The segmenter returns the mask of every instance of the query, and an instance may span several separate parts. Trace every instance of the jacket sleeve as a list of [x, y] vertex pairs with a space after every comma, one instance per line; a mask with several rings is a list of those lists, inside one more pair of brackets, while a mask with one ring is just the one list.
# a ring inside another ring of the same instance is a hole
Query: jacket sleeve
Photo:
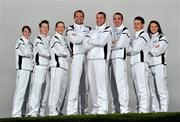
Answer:
[[[168, 48], [168, 43], [166, 37], [165, 37], [161, 39], [157, 42], [155, 44], [150, 51], [150, 53], [154, 56], [158, 56], [166, 52]], [[156, 46], [159, 45], [158, 47]]]
[[30, 56], [31, 58], [33, 54], [31, 50], [29, 50], [23, 42], [18, 41], [18, 43], [16, 45], [16, 49], [18, 54], [22, 56], [30, 58]]
[[68, 40], [69, 41], [74, 44], [81, 44], [83, 40], [84, 36], [82, 33], [77, 33], [70, 27], [68, 27], [66, 33], [66, 37]]
[[65, 55], [68, 56], [70, 52], [69, 52], [68, 48], [65, 48], [65, 46], [63, 46], [60, 42], [53, 38], [51, 41], [52, 42], [51, 45], [51, 50], [56, 54], [58, 55], [56, 56], [61, 56]]
[[37, 52], [38, 52], [40, 56], [47, 58], [51, 57], [50, 56], [50, 54], [48, 48], [45, 48], [43, 43], [40, 39], [36, 38], [34, 41], [34, 48], [36, 45]]
[[101, 34], [97, 34], [95, 38], [90, 38], [90, 42], [93, 46], [98, 47], [104, 47], [106, 44], [106, 42], [107, 44], [110, 39], [111, 41], [111, 32], [109, 31], [105, 31]]
[[123, 48], [127, 48], [129, 44], [130, 40], [130, 35], [128, 31], [124, 31], [126, 32], [123, 32], [117, 42], [117, 46]]
[[83, 41], [83, 48], [85, 52], [87, 52], [93, 48], [95, 47], [90, 43], [89, 42], [90, 38], [89, 35], [86, 35]]
[[132, 41], [135, 41], [135, 43], [131, 49], [132, 52], [138, 52], [139, 53], [144, 47], [147, 42], [148, 44], [147, 39], [145, 36], [140, 36], [136, 39]]

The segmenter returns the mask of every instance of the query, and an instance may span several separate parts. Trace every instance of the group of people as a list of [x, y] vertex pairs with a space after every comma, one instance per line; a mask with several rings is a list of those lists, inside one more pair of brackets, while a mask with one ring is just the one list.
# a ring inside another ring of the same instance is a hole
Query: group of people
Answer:
[[[106, 25], [106, 15], [103, 11], [96, 14], [96, 25], [94, 29], [85, 25], [83, 21], [85, 16], [83, 10], [78, 10], [74, 12], [74, 24], [70, 25], [65, 30], [65, 25], [63, 21], [58, 21], [55, 26], [55, 35], [50, 39], [48, 35], [49, 27], [49, 23], [46, 19], [39, 23], [39, 34], [32, 43], [29, 39], [31, 32], [31, 28], [25, 25], [22, 29], [22, 37], [19, 38], [16, 43], [16, 69], [17, 73], [15, 94], [13, 104], [12, 117], [21, 117], [25, 115], [34, 117], [47, 115], [52, 116], [56, 116], [62, 114], [62, 109], [64, 106], [65, 99], [67, 96], [67, 115], [82, 114], [88, 114], [88, 96], [91, 92], [92, 102], [92, 110], [89, 114], [106, 114], [108, 111], [108, 95], [107, 86], [110, 85], [113, 99], [113, 112], [120, 113], [126, 113], [130, 112], [129, 105], [129, 91], [127, 77], [126, 57], [130, 55], [130, 63], [134, 88], [137, 99], [137, 113], [148, 113], [150, 104], [151, 103], [153, 112], [168, 112], [168, 94], [167, 85], [166, 58], [168, 46], [168, 42], [166, 37], [162, 32], [160, 25], [158, 21], [152, 20], [149, 24], [147, 31], [144, 30], [145, 21], [142, 17], [138, 16], [134, 18], [134, 27], [135, 33], [132, 37], [128, 28], [123, 25], [123, 14], [118, 12], [113, 15], [113, 20], [114, 26], [112, 27]], [[67, 95], [67, 86], [68, 78], [70, 81], [69, 91]], [[24, 105], [25, 98], [28, 98], [27, 105]], [[24, 96], [28, 93], [28, 97]], [[21, 111], [25, 108], [25, 112]]]

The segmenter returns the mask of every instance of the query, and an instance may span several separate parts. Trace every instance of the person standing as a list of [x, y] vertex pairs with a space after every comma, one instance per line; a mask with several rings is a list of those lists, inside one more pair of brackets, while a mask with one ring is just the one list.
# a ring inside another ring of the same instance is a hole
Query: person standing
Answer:
[[28, 26], [23, 26], [22, 31], [22, 37], [17, 40], [16, 45], [16, 74], [17, 72], [16, 81], [16, 87], [13, 104], [12, 117], [23, 117], [21, 116], [25, 113], [22, 112], [23, 105], [25, 98], [26, 91], [28, 90], [28, 84], [30, 81], [31, 73], [33, 69], [33, 57], [32, 46], [30, 43], [29, 38], [31, 34], [31, 28]]
[[97, 23], [95, 30], [91, 30], [88, 35], [87, 34], [84, 43], [84, 48], [87, 53], [88, 67], [88, 79], [90, 86], [90, 90], [92, 97], [93, 104], [93, 108], [91, 114], [106, 114], [108, 110], [108, 105], [107, 86], [107, 64], [109, 60], [110, 55], [111, 39], [112, 34], [111, 33], [111, 27], [106, 25], [106, 14], [103, 12], [98, 12], [96, 15], [96, 25]]
[[40, 22], [39, 26], [40, 34], [34, 41], [34, 46], [33, 50], [34, 58], [34, 62], [35, 64], [33, 72], [33, 77], [31, 93], [30, 97], [29, 106], [30, 111], [29, 111], [28, 115], [33, 116], [31, 117], [44, 116], [45, 114], [45, 108], [47, 103], [49, 91], [49, 78], [48, 80], [49, 70], [50, 55], [49, 46], [49, 38], [48, 34], [49, 28], [49, 22], [46, 20], [44, 20]]
[[150, 36], [151, 41], [150, 42], [151, 47], [150, 49], [149, 56], [150, 54], [149, 71], [149, 81], [151, 94], [152, 102], [152, 111], [155, 112], [167, 112], [168, 110], [168, 104], [169, 100], [167, 84], [167, 75], [166, 60], [168, 47], [168, 43], [167, 38], [162, 32], [161, 27], [158, 21], [154, 20], [152, 20], [149, 24], [148, 29], [149, 30], [147, 30]]
[[118, 12], [113, 15], [113, 24], [114, 22], [113, 33], [112, 44], [111, 53], [111, 57], [110, 62], [112, 70], [111, 72], [112, 72], [110, 76], [114, 76], [115, 80], [114, 79], [113, 81], [111, 77], [111, 88], [113, 97], [113, 100], [115, 112], [126, 113], [130, 112], [129, 111], [129, 106], [128, 108], [129, 100], [129, 89], [127, 81], [127, 76], [126, 59], [126, 52], [129, 45], [130, 39], [130, 34], [128, 28], [123, 25], [123, 15], [120, 13]]
[[[78, 10], [74, 12], [74, 17], [75, 23], [72, 25], [68, 26], [68, 28], [66, 34], [67, 35], [66, 37], [69, 42], [70, 42], [70, 46], [73, 54], [72, 59], [71, 67], [70, 84], [68, 99], [67, 104], [67, 115], [75, 114], [82, 113], [82, 114], [87, 112], [87, 106], [88, 100], [87, 102], [88, 85], [87, 81], [84, 79], [81, 81], [81, 77], [83, 72], [83, 65], [85, 66], [84, 62], [85, 60], [85, 53], [83, 49], [83, 40], [86, 34], [89, 33], [90, 29], [90, 27], [84, 25], [84, 13], [82, 10]], [[81, 89], [85, 89], [85, 91], [81, 93], [79, 93], [80, 88]], [[79, 83], [83, 84], [82, 85], [81, 87]], [[86, 72], [85, 70], [84, 73]], [[81, 97], [78, 96], [80, 95]], [[81, 82], [84, 82], [82, 83]]]
[[129, 56], [131, 56], [130, 63], [132, 67], [132, 75], [134, 86], [135, 92], [137, 99], [137, 112], [140, 113], [148, 113], [149, 111], [149, 97], [150, 99], [149, 93], [148, 76], [148, 72], [149, 54], [148, 56], [149, 48], [149, 43], [150, 41], [148, 33], [143, 30], [143, 29], [145, 22], [143, 18], [139, 16], [136, 16], [134, 20], [134, 29], [136, 33], [135, 34], [134, 38], [131, 40], [129, 52], [126, 54]]
[[51, 50], [50, 49], [51, 55], [51, 59], [50, 63], [51, 69], [51, 80], [50, 85], [49, 104], [49, 115], [52, 116], [56, 116], [60, 114], [61, 114], [61, 108], [63, 108], [63, 103], [65, 98], [67, 81], [68, 73], [69, 62], [70, 56], [69, 43], [64, 39], [64, 35], [65, 26], [64, 22], [60, 21], [58, 21], [55, 26], [55, 30], [56, 32], [50, 42], [50, 46]]

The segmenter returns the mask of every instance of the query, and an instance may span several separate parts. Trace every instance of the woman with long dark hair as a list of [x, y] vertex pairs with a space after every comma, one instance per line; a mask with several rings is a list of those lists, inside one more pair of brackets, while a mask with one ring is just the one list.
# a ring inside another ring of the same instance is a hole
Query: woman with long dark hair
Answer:
[[166, 37], [162, 32], [161, 27], [158, 21], [152, 20], [149, 24], [147, 32], [149, 33], [150, 37], [150, 50], [149, 54], [150, 58], [149, 67], [149, 82], [151, 94], [152, 102], [152, 108], [153, 112], [167, 112], [168, 110], [168, 102], [169, 96], [168, 98], [167, 80], [166, 62], [166, 58], [168, 46], [168, 42]]

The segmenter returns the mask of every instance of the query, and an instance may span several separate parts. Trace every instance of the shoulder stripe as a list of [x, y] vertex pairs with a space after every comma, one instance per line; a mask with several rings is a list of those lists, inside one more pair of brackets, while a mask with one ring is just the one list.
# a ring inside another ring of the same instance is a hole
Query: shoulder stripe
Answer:
[[143, 31], [138, 35], [140, 36], [145, 32]]
[[20, 46], [20, 45], [24, 45], [24, 43], [18, 43], [20, 44], [16, 47], [17, 50]]
[[168, 44], [167, 40], [163, 39], [159, 40], [160, 41], [164, 41]]
[[148, 41], [144, 38], [146, 37], [141, 36], [138, 36], [143, 39], [147, 42]]
[[122, 33], [129, 28], [125, 27], [124, 27], [122, 31]]
[[42, 41], [42, 38], [39, 36], [36, 37]]
[[121, 33], [124, 34], [129, 38], [131, 37], [127, 34], [129, 33]]
[[45, 45], [41, 42], [38, 42], [34, 45], [37, 46], [39, 44]]
[[53, 46], [50, 47], [53, 48], [57, 42], [58, 43], [61, 44], [61, 43], [56, 41], [53, 45]]

